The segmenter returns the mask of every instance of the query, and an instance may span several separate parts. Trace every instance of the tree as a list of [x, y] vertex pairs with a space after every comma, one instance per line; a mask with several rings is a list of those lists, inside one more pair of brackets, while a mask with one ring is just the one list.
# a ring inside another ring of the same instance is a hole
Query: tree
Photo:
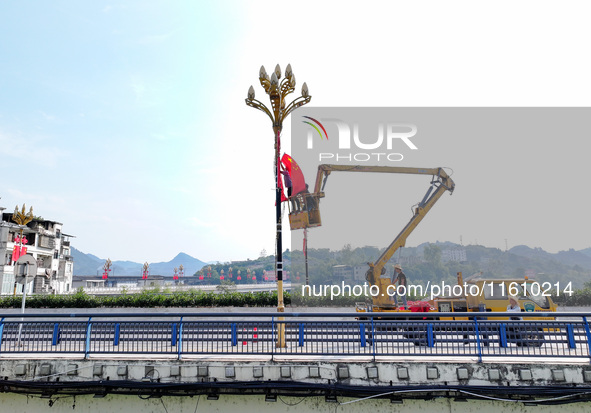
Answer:
[[440, 264], [441, 260], [441, 250], [437, 245], [433, 244], [428, 244], [424, 249], [424, 259], [429, 263], [433, 265], [437, 265]]
[[216, 290], [222, 293], [226, 293], [236, 291], [237, 288], [235, 283], [233, 281], [225, 280], [224, 279], [216, 288]]

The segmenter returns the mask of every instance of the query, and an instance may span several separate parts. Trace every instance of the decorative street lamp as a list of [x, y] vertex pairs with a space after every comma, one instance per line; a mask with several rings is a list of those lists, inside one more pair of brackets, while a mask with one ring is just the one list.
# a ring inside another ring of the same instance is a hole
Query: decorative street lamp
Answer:
[[[24, 203], [20, 212], [18, 209], [17, 205], [13, 214], [12, 219], [16, 224], [20, 226], [20, 235], [18, 238], [19, 246], [14, 248], [18, 248], [18, 255], [13, 253], [13, 257], [14, 261], [17, 261], [23, 253], [23, 244], [28, 242], [22, 238], [24, 238], [24, 229], [27, 224], [33, 220], [34, 217], [32, 205], [29, 212], [25, 214], [26, 207]], [[16, 295], [17, 284], [16, 275], [15, 277], [14, 290], [13, 295]], [[23, 286], [23, 294], [25, 295], [27, 285], [26, 282]]]
[[143, 265], [142, 279], [147, 280], [149, 273], [149, 265], [146, 261]]
[[102, 278], [107, 281], [109, 273], [111, 271], [112, 261], [109, 259], [107, 259], [103, 267], [103, 274]]
[[181, 279], [184, 275], [184, 268], [182, 264], [179, 267], [179, 276]]
[[[271, 103], [271, 109], [255, 98], [255, 92], [253, 86], [249, 88], [246, 100], [247, 105], [262, 111], [271, 119], [274, 134], [275, 154], [274, 166], [276, 197], [276, 264], [278, 299], [277, 312], [284, 312], [283, 291], [282, 231], [281, 214], [281, 189], [279, 185], [280, 147], [280, 138], [283, 122], [293, 110], [310, 102], [311, 98], [308, 92], [308, 88], [305, 81], [302, 86], [301, 95], [288, 104], [286, 100], [287, 96], [295, 91], [296, 80], [289, 63], [285, 72], [285, 78], [281, 80], [281, 70], [278, 64], [270, 78], [262, 65], [259, 74], [259, 81], [268, 95]], [[284, 323], [279, 323], [277, 347], [285, 347]]]
[[174, 268], [173, 272], [174, 270], [173, 280], [176, 280], [174, 281], [178, 280], [179, 276], [178, 278], [177, 271], [178, 273], [178, 269], [179, 268], [175, 267]]
[[[21, 309], [21, 313], [24, 314], [25, 312], [26, 299], [28, 282], [29, 270], [28, 266], [31, 265], [33, 274], [33, 280], [36, 273], [37, 266], [34, 264], [34, 260], [29, 256], [22, 258], [20, 257], [27, 254], [23, 252], [23, 243], [27, 243], [24, 239], [24, 229], [26, 225], [34, 219], [33, 208], [31, 207], [28, 213], [25, 214], [26, 207], [24, 203], [20, 212], [18, 209], [18, 204], [15, 208], [12, 218], [13, 221], [20, 226], [20, 236], [16, 241], [19, 243], [17, 255], [13, 253], [13, 260], [15, 257], [15, 274], [14, 295], [16, 295], [17, 283], [17, 265], [23, 260], [28, 260], [29, 262], [24, 267], [25, 271], [23, 271], [24, 275], [23, 290]], [[18, 341], [18, 346], [22, 345], [21, 341], [22, 323], [19, 324]]]

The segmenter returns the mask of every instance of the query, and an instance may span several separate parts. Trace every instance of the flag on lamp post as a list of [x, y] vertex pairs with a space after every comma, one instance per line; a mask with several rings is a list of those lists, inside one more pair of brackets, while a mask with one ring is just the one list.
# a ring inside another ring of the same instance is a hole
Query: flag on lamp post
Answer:
[[306, 190], [305, 179], [303, 173], [301, 169], [294, 159], [289, 155], [285, 153], [282, 158], [281, 162], [284, 166], [285, 170], [288, 172], [291, 179], [292, 185], [292, 196], [296, 195]]

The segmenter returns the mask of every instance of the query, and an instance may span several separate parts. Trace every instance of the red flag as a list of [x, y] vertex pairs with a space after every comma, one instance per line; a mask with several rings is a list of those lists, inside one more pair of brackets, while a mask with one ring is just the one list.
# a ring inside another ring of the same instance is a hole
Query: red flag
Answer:
[[305, 178], [301, 169], [292, 157], [287, 154], [284, 154], [281, 160], [281, 162], [289, 173], [292, 183], [292, 196], [296, 195], [306, 190]]
[[285, 193], [283, 183], [283, 176], [280, 169], [280, 165], [278, 165], [278, 172], [277, 177], [278, 181], [277, 184], [281, 192], [281, 202], [285, 201], [288, 199], [285, 195]]

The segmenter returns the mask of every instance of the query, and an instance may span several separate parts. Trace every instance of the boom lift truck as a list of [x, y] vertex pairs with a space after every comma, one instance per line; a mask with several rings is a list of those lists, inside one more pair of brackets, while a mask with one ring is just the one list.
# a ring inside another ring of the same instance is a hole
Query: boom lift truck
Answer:
[[[375, 263], [368, 263], [369, 267], [365, 277], [370, 284], [378, 286], [379, 292], [372, 300], [372, 304], [358, 303], [356, 307], [357, 312], [408, 312], [408, 309], [401, 310], [393, 304], [387, 292], [388, 287], [392, 284], [390, 279], [381, 277], [385, 272], [385, 266], [397, 250], [404, 246], [408, 237], [446, 190], [452, 194], [456, 186], [450, 176], [441, 168], [427, 168], [332, 165], [319, 165], [313, 193], [301, 193], [296, 196], [295, 203], [298, 207], [291, 210], [289, 215], [291, 230], [321, 226], [319, 202], [325, 195], [323, 191], [328, 177], [332, 171], [349, 172], [367, 172], [432, 175], [431, 184], [423, 198], [414, 208], [413, 216]], [[429, 302], [432, 308], [422, 310], [451, 313], [458, 311], [494, 311], [503, 312], [508, 302], [508, 294], [503, 292], [520, 286], [517, 296], [521, 307], [527, 311], [556, 311], [556, 306], [550, 298], [533, 296], [534, 284], [529, 280], [488, 280], [477, 278], [480, 273], [466, 279], [468, 285], [476, 284], [480, 287], [481, 295], [472, 297], [437, 297]], [[533, 324], [520, 329], [513, 327], [520, 334], [514, 333], [514, 337], [508, 337], [509, 341], [515, 342], [519, 346], [541, 346], [545, 343], [544, 332], [548, 329]], [[406, 327], [405, 335], [413, 339], [416, 345], [425, 343], [425, 332], [415, 331], [413, 327]], [[451, 316], [442, 318], [442, 320], [458, 320], [463, 318]], [[458, 285], [465, 284], [460, 272], [458, 273]], [[550, 316], [540, 320], [550, 320], [555, 318]], [[489, 340], [489, 336], [482, 339]], [[497, 320], [507, 319], [503, 317]]]
[[414, 209], [412, 218], [394, 240], [382, 254], [375, 263], [368, 263], [369, 268], [366, 274], [366, 278], [370, 285], [376, 285], [379, 289], [379, 294], [373, 298], [372, 306], [357, 305], [357, 311], [398, 311], [388, 294], [386, 289], [392, 284], [390, 279], [380, 277], [386, 272], [385, 266], [397, 250], [404, 246], [408, 237], [446, 190], [453, 194], [455, 183], [443, 168], [426, 168], [404, 167], [339, 165], [323, 164], [319, 165], [313, 193], [301, 193], [297, 195], [294, 203], [297, 207], [290, 206], [290, 226], [292, 230], [321, 226], [321, 220], [319, 206], [320, 199], [324, 197], [324, 187], [328, 177], [333, 171], [344, 172], [361, 172], [428, 175], [432, 176], [431, 184], [423, 198]]

